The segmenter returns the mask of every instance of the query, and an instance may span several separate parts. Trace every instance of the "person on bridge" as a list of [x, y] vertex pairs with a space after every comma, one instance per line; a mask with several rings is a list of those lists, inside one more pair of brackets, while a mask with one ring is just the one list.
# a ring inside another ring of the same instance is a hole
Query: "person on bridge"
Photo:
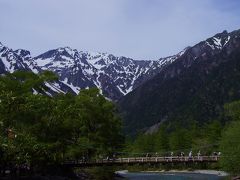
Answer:
[[185, 154], [183, 153], [185, 152], [181, 152], [181, 154], [180, 152], [181, 160], [183, 160]]
[[192, 149], [189, 153], [189, 159], [193, 158], [192, 157]]
[[171, 155], [171, 162], [173, 159], [173, 154], [175, 153], [171, 152], [170, 157]]
[[113, 160], [116, 160], [116, 155], [117, 154], [113, 153]]
[[200, 160], [200, 155], [201, 157], [200, 149], [197, 154], [198, 160]]
[[184, 152], [181, 152], [181, 157], [184, 157], [185, 153], [184, 155]]

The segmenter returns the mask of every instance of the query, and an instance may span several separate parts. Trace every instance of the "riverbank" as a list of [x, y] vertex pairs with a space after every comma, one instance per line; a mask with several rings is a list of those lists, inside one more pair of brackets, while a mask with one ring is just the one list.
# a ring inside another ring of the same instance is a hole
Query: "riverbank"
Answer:
[[140, 171], [142, 172], [155, 173], [162, 172], [177, 173], [190, 173], [205, 174], [213, 175], [224, 176], [228, 176], [229, 174], [223, 171], [213, 170], [192, 170], [194, 171], [188, 170], [171, 170], [167, 171], [163, 170], [164, 171]]
[[[207, 172], [206, 171], [202, 172], [197, 172], [190, 171], [192, 172], [186, 171], [177, 171], [151, 172], [135, 172], [119, 171], [121, 172], [116, 172], [118, 173], [123, 177], [129, 180], [157, 180], [161, 179], [172, 180], [197, 180], [204, 180], [208, 179], [215, 180], [226, 180], [231, 178], [228, 176], [221, 176], [220, 177], [219, 172], [208, 172], [211, 174], [207, 174]], [[119, 180], [121, 179], [117, 179], [115, 180]]]
[[[157, 170], [155, 171], [139, 171], [142, 173], [188, 173], [203, 174], [213, 175], [222, 176], [229, 176], [229, 174], [223, 171], [213, 170], [192, 170], [194, 171], [188, 170], [161, 170], [162, 171]], [[127, 170], [123, 170], [121, 171], [117, 171], [115, 172], [116, 174], [121, 176], [122, 175], [129, 173], [129, 171]]]

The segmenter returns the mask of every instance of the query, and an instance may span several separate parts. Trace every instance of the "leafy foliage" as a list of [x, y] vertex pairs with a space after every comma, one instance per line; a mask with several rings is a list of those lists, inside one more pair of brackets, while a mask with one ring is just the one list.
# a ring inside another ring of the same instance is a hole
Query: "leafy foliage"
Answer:
[[221, 159], [220, 160], [221, 165], [223, 169], [234, 174], [239, 174], [240, 172], [240, 166], [239, 168], [240, 160], [240, 153], [239, 155], [240, 149], [240, 130], [239, 132], [240, 126], [240, 101], [234, 101], [236, 102], [229, 103], [225, 105], [225, 112], [229, 119], [230, 120], [232, 120], [227, 126], [223, 133], [223, 136], [220, 142], [220, 145], [221, 151], [223, 155]]
[[109, 154], [114, 152], [119, 148], [123, 142], [123, 137], [120, 132], [121, 128], [120, 120], [116, 114], [114, 105], [103, 97], [97, 89], [82, 90], [78, 96], [74, 96], [70, 94], [61, 94], [51, 97], [44, 95], [47, 90], [45, 82], [56, 80], [56, 76], [50, 72], [44, 72], [38, 75], [28, 72], [16, 72], [0, 77], [0, 149], [3, 155], [2, 160], [6, 162], [15, 162], [19, 164], [26, 163], [30, 165], [39, 166], [43, 167], [47, 164], [54, 164], [63, 162], [67, 159], [86, 158], [92, 158], [96, 156]]
[[143, 134], [139, 135], [133, 143], [127, 147], [129, 152], [133, 154], [137, 152], [139, 154], [145, 155], [149, 153], [155, 155], [170, 155], [172, 151], [175, 155], [179, 155], [180, 152], [189, 153], [187, 152], [192, 151], [195, 157], [200, 150], [202, 155], [210, 155], [214, 152], [221, 152], [220, 162], [220, 166], [226, 171], [235, 174], [239, 174], [240, 172], [239, 164], [240, 164], [240, 121], [240, 101], [236, 101], [224, 105], [224, 112], [222, 112], [225, 116], [219, 118], [224, 118], [226, 121], [225, 127], [221, 123], [221, 119], [217, 119], [203, 125], [198, 126], [194, 120], [189, 128], [183, 128], [175, 124], [175, 127], [170, 126], [166, 126], [167, 123], [161, 125], [160, 129], [154, 134]]
[[235, 173], [233, 174], [237, 174], [240, 173], [240, 166], [239, 168], [240, 160], [240, 153], [239, 155], [240, 149], [240, 130], [239, 132], [240, 126], [240, 121], [235, 121], [237, 122], [232, 122], [230, 126], [227, 128], [223, 134], [223, 137], [221, 141], [221, 151], [223, 155], [222, 156], [220, 161], [221, 165], [225, 171]]
[[138, 135], [132, 145], [128, 145], [128, 152], [135, 154], [135, 153], [144, 155], [148, 154], [156, 155], [156, 154], [164, 156], [170, 155], [173, 151], [174, 155], [178, 155], [182, 152], [184, 152], [186, 156], [192, 149], [194, 156], [201, 150], [201, 154], [205, 154], [209, 155], [215, 151], [219, 151], [219, 142], [221, 138], [222, 126], [218, 121], [213, 121], [203, 126], [196, 128], [196, 125], [194, 123], [188, 128], [183, 128], [177, 125], [175, 128], [171, 129], [167, 126], [163, 124], [156, 133], [152, 134], [142, 134]]

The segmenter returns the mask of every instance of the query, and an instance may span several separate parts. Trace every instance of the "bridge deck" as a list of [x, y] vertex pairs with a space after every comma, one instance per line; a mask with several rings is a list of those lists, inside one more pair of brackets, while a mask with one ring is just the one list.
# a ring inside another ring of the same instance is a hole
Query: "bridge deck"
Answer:
[[80, 160], [70, 160], [65, 162], [64, 165], [69, 166], [75, 167], [94, 166], [113, 165], [122, 165], [129, 164], [127, 165], [142, 164], [156, 164], [179, 163], [188, 163], [197, 162], [201, 163], [208, 162], [213, 163], [218, 161], [219, 160], [219, 156], [206, 156], [192, 157], [190, 158], [186, 156], [182, 157], [176, 156], [172, 157], [132, 157], [126, 158], [106, 159], [100, 159], [92, 161], [87, 161], [87, 162]]

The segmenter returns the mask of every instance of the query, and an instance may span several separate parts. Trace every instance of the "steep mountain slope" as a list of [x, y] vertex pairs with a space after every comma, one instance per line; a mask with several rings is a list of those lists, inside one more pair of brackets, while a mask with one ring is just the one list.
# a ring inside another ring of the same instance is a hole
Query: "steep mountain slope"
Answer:
[[168, 121], [170, 123], [174, 121], [184, 126], [188, 125], [190, 121], [195, 120], [201, 123], [203, 123], [213, 118], [216, 118], [220, 113], [224, 103], [240, 98], [240, 30], [229, 33], [225, 32], [217, 34], [213, 37], [199, 43], [186, 51], [183, 55], [170, 65], [163, 68], [160, 73], [150, 80], [146, 82], [120, 100], [119, 105], [121, 113], [124, 119], [124, 124], [128, 133], [135, 134], [137, 131], [142, 130], [157, 124]]
[[[13, 72], [17, 70], [33, 71], [35, 74], [43, 70], [37, 66], [36, 67], [36, 63], [32, 60], [30, 52], [26, 50], [21, 49], [15, 50], [15, 51], [11, 49], [4, 46], [0, 43], [0, 74], [4, 74], [8, 72], [12, 73]], [[46, 83], [46, 87], [47, 85], [49, 88], [49, 92], [46, 92], [47, 94], [52, 95], [56, 93], [72, 92], [72, 89], [67, 86], [61, 82], [59, 81], [58, 81], [54, 83]]]
[[28, 51], [22, 52], [23, 54], [20, 53], [21, 50], [14, 51], [4, 46], [0, 43], [0, 74], [7, 72], [12, 72], [16, 70], [21, 70], [25, 69], [29, 70], [28, 65], [24, 62], [26, 58], [27, 59], [30, 58], [30, 54]]
[[124, 57], [117, 57], [113, 55], [105, 53], [98, 53], [77, 51], [76, 49], [72, 49], [68, 47], [51, 50], [36, 57], [31, 57], [30, 52], [25, 50], [17, 50], [15, 51], [0, 44], [0, 74], [17, 70], [27, 70], [36, 73], [40, 72], [44, 70], [49, 70], [55, 72], [59, 77], [59, 81], [54, 84], [48, 85], [52, 92], [50, 93], [65, 92], [71, 92], [78, 94], [81, 89], [96, 87], [100, 89], [105, 96], [113, 100], [117, 100], [131, 91], [147, 80], [151, 78], [156, 74], [161, 71], [162, 67], [172, 63], [175, 60], [182, 55], [184, 51], [179, 53], [176, 55], [160, 59], [156, 61], [136, 60]]
[[113, 55], [105, 53], [80, 52], [74, 49], [74, 50], [68, 47], [64, 48], [60, 48], [53, 50], [47, 52], [41, 55], [33, 58], [33, 60], [38, 68], [39, 67], [43, 70], [50, 70], [57, 73], [59, 75], [60, 81], [64, 83], [73, 89], [76, 94], [82, 89], [94, 87], [98, 87], [103, 93], [107, 97], [111, 99], [116, 100], [125, 95], [141, 84], [144, 81], [152, 77], [159, 72], [162, 66], [166, 65], [181, 55], [181, 54], [176, 55], [170, 58], [164, 58], [158, 61], [137, 61], [129, 58], [123, 57], [117, 57]]

